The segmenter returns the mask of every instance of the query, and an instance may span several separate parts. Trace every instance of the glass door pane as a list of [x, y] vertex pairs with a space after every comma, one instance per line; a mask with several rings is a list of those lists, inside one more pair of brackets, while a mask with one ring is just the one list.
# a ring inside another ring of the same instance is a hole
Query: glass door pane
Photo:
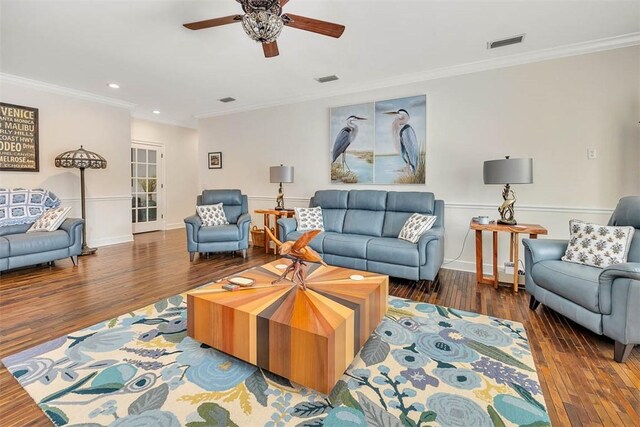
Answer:
[[156, 146], [139, 143], [132, 143], [131, 156], [131, 172], [132, 214], [133, 232], [136, 233], [157, 230], [162, 228], [160, 221], [162, 218], [159, 201], [161, 193], [161, 185], [159, 181], [162, 164], [161, 148]]

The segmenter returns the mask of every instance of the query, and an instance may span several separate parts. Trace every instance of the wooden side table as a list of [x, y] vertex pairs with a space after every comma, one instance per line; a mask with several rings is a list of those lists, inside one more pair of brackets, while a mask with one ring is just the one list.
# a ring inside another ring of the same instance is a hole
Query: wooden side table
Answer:
[[[538, 235], [547, 235], [547, 229], [537, 224], [524, 224], [512, 225], [498, 224], [496, 221], [489, 224], [481, 224], [471, 221], [470, 225], [470, 229], [475, 230], [476, 260], [476, 270], [477, 282], [480, 284], [488, 284], [498, 287], [498, 232], [505, 232], [510, 234], [510, 261], [514, 263], [513, 287], [513, 291], [517, 293], [519, 278], [518, 272], [519, 268], [518, 262], [519, 250], [519, 234], [529, 234], [529, 238], [536, 239]], [[488, 231], [493, 233], [493, 272], [492, 276], [484, 276], [483, 270], [482, 231]]]
[[[279, 218], [284, 217], [289, 218], [295, 216], [295, 212], [296, 211], [292, 210], [261, 209], [263, 210], [255, 210], [254, 213], [263, 215], [263, 221], [265, 232], [265, 254], [269, 254], [270, 248], [271, 239], [266, 232], [266, 229], [271, 229], [271, 218], [274, 217], [274, 224], [273, 228], [275, 231], [275, 236], [278, 237], [279, 235], [279, 227], [277, 221]], [[274, 254], [277, 254], [277, 246], [274, 245]]]

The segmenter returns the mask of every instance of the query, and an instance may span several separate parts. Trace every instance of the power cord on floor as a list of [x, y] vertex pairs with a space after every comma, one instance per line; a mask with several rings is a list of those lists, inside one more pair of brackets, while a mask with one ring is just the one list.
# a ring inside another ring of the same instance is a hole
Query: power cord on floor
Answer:
[[461, 250], [458, 256], [455, 258], [447, 262], [443, 263], [443, 265], [447, 265], [456, 261], [461, 257], [464, 251], [467, 239], [469, 234], [471, 230], [471, 228], [469, 228], [465, 236]]

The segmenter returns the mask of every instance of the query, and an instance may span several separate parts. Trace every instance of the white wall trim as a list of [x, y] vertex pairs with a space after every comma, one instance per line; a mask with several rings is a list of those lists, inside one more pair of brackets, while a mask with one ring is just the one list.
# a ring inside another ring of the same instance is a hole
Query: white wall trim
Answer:
[[[610, 208], [582, 207], [573, 206], [569, 207], [537, 205], [517, 205], [517, 211], [545, 212], [579, 214], [599, 214], [608, 215], [612, 214], [614, 209]], [[479, 210], [496, 210], [499, 204], [473, 203], [449, 203], [445, 201], [445, 210], [450, 209]], [[285, 203], [309, 203], [310, 197], [292, 196], [294, 197], [285, 197]], [[249, 195], [247, 199], [262, 202], [267, 201], [275, 203], [275, 196], [265, 196]]]
[[135, 104], [117, 99], [91, 93], [61, 86], [45, 82], [30, 79], [6, 73], [0, 73], [0, 81], [49, 92], [68, 96], [80, 99], [104, 104], [126, 109], [131, 111], [135, 108]]
[[[121, 195], [117, 196], [105, 196], [85, 197], [85, 203], [90, 201], [93, 202], [110, 202], [127, 201], [131, 201], [131, 195]], [[61, 202], [74, 203], [81, 203], [81, 197], [60, 197]]]
[[98, 247], [107, 246], [111, 245], [124, 243], [133, 242], [133, 234], [127, 234], [129, 235], [124, 235], [111, 237], [107, 237], [95, 239], [89, 239], [91, 246]]
[[198, 128], [197, 121], [194, 116], [193, 120], [185, 121], [175, 120], [169, 117], [162, 117], [162, 115], [153, 115], [153, 117], [149, 114], [138, 111], [133, 111], [131, 115], [134, 119], [152, 122], [167, 125], [182, 127], [197, 130]]
[[353, 85], [332, 90], [323, 89], [307, 95], [287, 98], [275, 101], [253, 104], [230, 109], [199, 113], [194, 116], [198, 119], [202, 119], [233, 114], [241, 112], [298, 103], [335, 96], [350, 94], [449, 77], [509, 67], [560, 58], [597, 52], [601, 51], [628, 47], [640, 44], [640, 31], [624, 35], [567, 45], [518, 54], [505, 56], [415, 73], [401, 75], [366, 83]]
[[170, 230], [183, 228], [185, 227], [185, 223], [183, 222], [179, 222], [177, 223], [167, 223], [165, 226], [165, 230]]

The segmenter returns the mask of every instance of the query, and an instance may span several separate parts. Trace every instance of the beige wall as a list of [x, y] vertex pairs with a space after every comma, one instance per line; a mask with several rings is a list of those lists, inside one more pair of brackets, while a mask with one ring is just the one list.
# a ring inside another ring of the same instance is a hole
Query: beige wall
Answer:
[[164, 146], [165, 156], [164, 162], [165, 172], [165, 229], [184, 227], [183, 219], [187, 216], [192, 215], [195, 209], [195, 200], [198, 193], [198, 132], [194, 129], [158, 123], [139, 119], [132, 119], [131, 126], [131, 137], [133, 141], [157, 143]]
[[39, 142], [40, 172], [0, 172], [0, 186], [5, 187], [44, 188], [52, 191], [62, 199], [64, 205], [73, 207], [72, 216], [80, 217], [80, 188], [79, 169], [62, 169], [54, 167], [54, 159], [58, 154], [84, 146], [87, 150], [94, 151], [108, 160], [107, 170], [86, 170], [87, 240], [92, 247], [131, 240], [129, 178], [130, 113], [128, 109], [85, 100], [6, 82], [0, 80], [0, 100], [4, 102], [39, 108]]
[[[620, 196], [640, 193], [640, 47], [632, 47], [435, 80], [355, 94], [201, 120], [198, 164], [201, 188], [240, 188], [250, 196], [250, 209], [272, 206], [277, 186], [268, 182], [268, 166], [282, 164], [295, 166], [295, 183], [286, 185], [285, 191], [289, 205], [306, 205], [308, 199], [317, 189], [346, 188], [432, 191], [446, 202], [446, 259], [457, 257], [472, 215], [487, 214], [495, 218], [501, 190], [500, 186], [485, 186], [482, 181], [482, 161], [506, 156], [534, 158], [534, 184], [513, 186], [518, 198], [516, 209], [519, 221], [539, 223], [549, 227], [551, 237], [566, 237], [569, 218], [576, 217], [604, 223]], [[329, 108], [339, 106], [419, 94], [427, 94], [427, 184], [418, 186], [339, 186], [329, 184]], [[452, 267], [473, 270], [473, 239], [469, 238], [461, 260]], [[223, 170], [207, 170], [206, 153], [210, 151], [223, 151]], [[598, 159], [587, 160], [587, 148], [597, 148]], [[501, 249], [501, 260], [507, 256]]]

